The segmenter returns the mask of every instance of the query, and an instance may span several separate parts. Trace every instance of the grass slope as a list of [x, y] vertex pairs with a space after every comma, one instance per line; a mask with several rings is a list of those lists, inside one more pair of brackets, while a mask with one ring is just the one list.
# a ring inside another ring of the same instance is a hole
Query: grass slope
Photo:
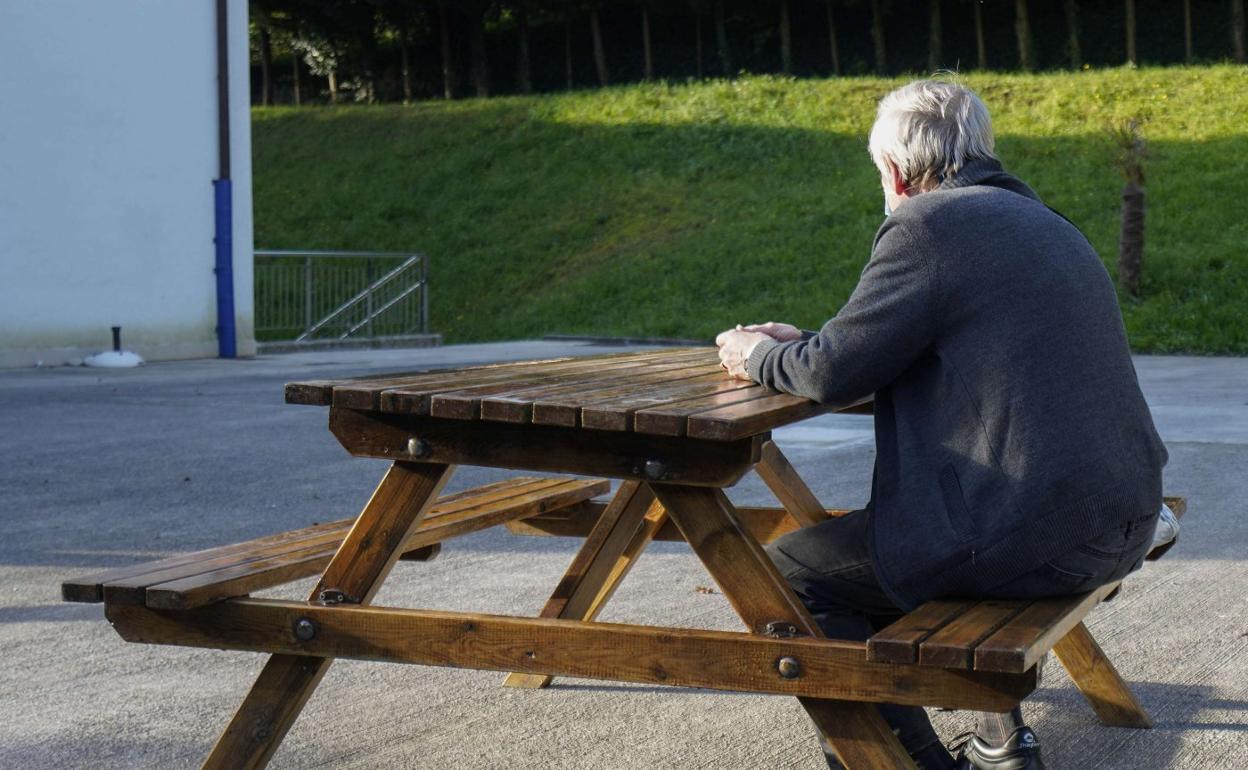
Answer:
[[[727, 82], [640, 85], [558, 95], [395, 106], [254, 110], [253, 125], [256, 244], [271, 248], [419, 249], [432, 255], [432, 325], [452, 342], [531, 337], [552, 332], [704, 338], [736, 322], [776, 319], [815, 329], [842, 305], [855, 283], [882, 217], [882, 196], [864, 145], [878, 97], [903, 81], [868, 78], [793, 81], [769, 76]], [[1154, 352], [1248, 353], [1248, 176], [1243, 173], [1248, 150], [1248, 67], [1217, 66], [1032, 75], [969, 75], [964, 80], [983, 96], [994, 116], [1000, 158], [1049, 202], [1082, 227], [1112, 270], [1117, 251], [1120, 186], [1105, 128], [1111, 120], [1140, 114], [1150, 146], [1144, 299], [1121, 302], [1134, 348]]]

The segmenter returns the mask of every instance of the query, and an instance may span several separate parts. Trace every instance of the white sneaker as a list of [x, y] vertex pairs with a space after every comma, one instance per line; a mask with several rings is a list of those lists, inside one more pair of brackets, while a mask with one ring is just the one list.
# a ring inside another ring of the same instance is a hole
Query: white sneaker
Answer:
[[1169, 507], [1163, 504], [1161, 508], [1159, 517], [1154, 536], [1151, 550], [1173, 542], [1178, 536], [1180, 529], [1180, 523]]

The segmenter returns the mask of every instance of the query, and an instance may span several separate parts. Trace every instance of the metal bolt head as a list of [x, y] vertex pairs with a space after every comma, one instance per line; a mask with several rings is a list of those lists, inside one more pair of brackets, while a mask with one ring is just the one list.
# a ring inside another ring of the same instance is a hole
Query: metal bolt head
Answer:
[[294, 632], [297, 639], [304, 642], [311, 640], [316, 635], [316, 626], [309, 618], [299, 618], [294, 625]]
[[644, 463], [643, 470], [644, 477], [650, 480], [660, 480], [666, 476], [667, 472], [665, 464], [657, 460], [648, 460]]
[[415, 436], [408, 439], [406, 450], [408, 455], [415, 458], [423, 458], [428, 456], [432, 453], [432, 448], [428, 442]]
[[783, 656], [777, 662], [777, 669], [781, 677], [787, 679], [793, 679], [798, 678], [801, 674], [801, 666], [798, 660], [790, 656]]

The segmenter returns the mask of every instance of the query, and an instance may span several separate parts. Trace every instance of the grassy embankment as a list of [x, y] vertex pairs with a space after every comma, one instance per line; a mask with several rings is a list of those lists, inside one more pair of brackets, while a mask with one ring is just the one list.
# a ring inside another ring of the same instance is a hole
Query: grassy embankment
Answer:
[[[815, 329], [845, 301], [857, 278], [882, 215], [878, 178], [864, 148], [877, 97], [903, 81], [865, 78], [801, 81], [754, 76], [733, 82], [642, 85], [557, 95], [397, 106], [254, 111], [255, 242], [269, 248], [418, 249], [432, 255], [432, 325], [451, 342], [525, 338], [551, 332], [704, 338], [733, 323], [777, 318]], [[1142, 300], [1121, 300], [1132, 345], [1142, 352], [1248, 353], [1248, 67], [1221, 66], [1033, 75], [969, 75], [965, 81], [984, 97], [995, 117], [999, 153], [1006, 165], [1085, 230], [1113, 272], [1117, 249], [1120, 186], [1105, 129], [1108, 122], [1137, 114], [1146, 118], [1148, 213]]]

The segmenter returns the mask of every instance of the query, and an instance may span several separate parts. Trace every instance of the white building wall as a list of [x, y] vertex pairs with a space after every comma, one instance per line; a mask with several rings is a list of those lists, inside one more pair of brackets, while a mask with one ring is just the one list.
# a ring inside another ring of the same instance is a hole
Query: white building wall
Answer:
[[[19, 0], [0, 7], [0, 366], [54, 365], [111, 347], [110, 326], [123, 326], [123, 346], [151, 359], [217, 356], [213, 181], [218, 174], [215, 0]], [[230, 0], [230, 72], [235, 306], [239, 355], [254, 355], [253, 314], [251, 164], [246, 0]]]

